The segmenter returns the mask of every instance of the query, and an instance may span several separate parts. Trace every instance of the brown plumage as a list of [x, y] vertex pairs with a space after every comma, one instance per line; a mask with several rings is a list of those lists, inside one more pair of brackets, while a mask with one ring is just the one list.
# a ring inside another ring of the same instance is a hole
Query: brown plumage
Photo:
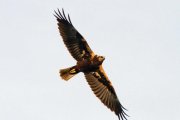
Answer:
[[83, 72], [87, 81], [95, 95], [99, 98], [101, 102], [117, 115], [119, 119], [126, 119], [127, 114], [124, 111], [125, 108], [121, 105], [119, 101], [115, 91], [111, 83], [104, 70], [103, 69], [102, 64], [105, 59], [103, 56], [99, 56], [94, 54], [94, 53], [89, 46], [86, 41], [80, 33], [76, 30], [71, 21], [69, 15], [66, 18], [63, 8], [62, 10], [62, 14], [58, 9], [57, 13], [55, 10], [55, 16], [58, 22], [58, 27], [60, 34], [62, 37], [65, 45], [72, 56], [77, 62], [75, 66], [60, 70], [60, 75], [63, 79], [68, 81], [72, 77], [80, 72]]

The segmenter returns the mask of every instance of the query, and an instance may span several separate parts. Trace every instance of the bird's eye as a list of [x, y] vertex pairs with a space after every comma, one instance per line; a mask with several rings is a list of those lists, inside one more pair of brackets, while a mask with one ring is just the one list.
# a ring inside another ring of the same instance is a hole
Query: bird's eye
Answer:
[[102, 56], [99, 58], [104, 59], [104, 57]]
[[98, 59], [98, 61], [103, 61], [104, 57], [103, 56], [99, 56]]

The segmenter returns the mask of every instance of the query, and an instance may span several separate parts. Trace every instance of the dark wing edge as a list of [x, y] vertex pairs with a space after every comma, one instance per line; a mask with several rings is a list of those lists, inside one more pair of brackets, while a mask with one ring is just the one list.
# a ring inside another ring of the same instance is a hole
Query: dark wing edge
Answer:
[[113, 87], [107, 76], [104, 71], [102, 66], [101, 65], [100, 69], [95, 72], [85, 73], [85, 77], [92, 90], [96, 96], [97, 97], [101, 100], [100, 101], [118, 116], [119, 120], [125, 120], [123, 119], [127, 120], [126, 116], [128, 116], [125, 112], [126, 109], [123, 107], [119, 101], [119, 100]]
[[69, 14], [68, 13], [68, 17], [66, 17], [66, 16], [63, 9], [62, 8], [62, 12], [58, 9], [57, 11], [53, 11], [55, 12], [54, 16], [55, 16], [58, 22], [58, 28], [61, 35], [63, 39], [63, 41], [71, 55], [72, 55], [72, 57], [78, 61], [81, 60], [86, 57], [86, 58], [90, 58], [95, 55], [94, 54], [93, 52], [86, 41], [80, 33], [76, 30], [72, 24]]

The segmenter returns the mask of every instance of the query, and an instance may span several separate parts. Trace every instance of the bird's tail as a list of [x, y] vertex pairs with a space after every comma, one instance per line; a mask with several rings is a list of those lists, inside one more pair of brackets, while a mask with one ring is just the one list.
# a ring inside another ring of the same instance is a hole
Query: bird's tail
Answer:
[[60, 69], [59, 73], [60, 73], [61, 78], [67, 81], [78, 73], [79, 73], [79, 70], [76, 69], [76, 66], [72, 66], [74, 67], [64, 68], [66, 69]]

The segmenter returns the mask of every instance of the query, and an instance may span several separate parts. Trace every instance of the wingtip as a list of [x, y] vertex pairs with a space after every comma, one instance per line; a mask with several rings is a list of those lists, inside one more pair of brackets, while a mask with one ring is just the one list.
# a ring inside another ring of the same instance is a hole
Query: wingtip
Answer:
[[128, 113], [124, 112], [128, 110], [126, 109], [122, 106], [121, 105], [122, 110], [121, 108], [121, 112], [116, 112], [114, 113], [118, 116], [119, 120], [127, 120], [127, 116], [128, 117], [130, 116], [126, 114]]
[[62, 12], [64, 12], [64, 8], [62, 8]]
[[66, 15], [63, 8], [62, 7], [62, 11], [59, 11], [61, 10], [57, 8], [57, 10], [54, 10], [54, 13], [56, 14], [52, 14], [56, 17], [57, 20], [58, 18], [58, 21], [63, 20], [61, 21], [66, 21], [70, 24], [72, 25], [72, 24], [69, 14], [68, 14], [67, 18]]
[[125, 114], [120, 114], [118, 115], [117, 115], [119, 120], [127, 120], [127, 116], [123, 115]]

